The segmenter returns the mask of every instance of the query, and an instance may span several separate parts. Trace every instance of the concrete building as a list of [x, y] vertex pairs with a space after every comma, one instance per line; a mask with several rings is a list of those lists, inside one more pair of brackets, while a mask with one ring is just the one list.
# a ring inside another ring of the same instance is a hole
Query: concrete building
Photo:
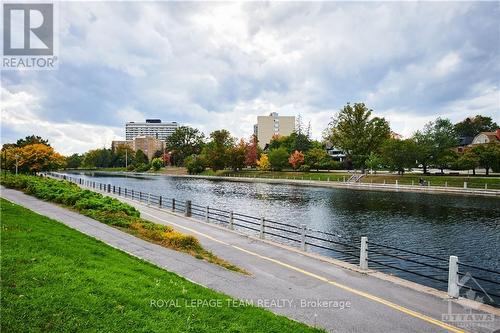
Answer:
[[159, 139], [153, 137], [147, 136], [140, 136], [133, 139], [134, 140], [118, 141], [112, 141], [111, 147], [114, 152], [118, 147], [122, 146], [126, 146], [133, 150], [134, 152], [138, 150], [142, 150], [148, 158], [150, 162], [157, 151], [164, 151], [165, 147], [165, 142]]
[[280, 116], [275, 111], [268, 116], [257, 116], [257, 123], [254, 127], [254, 132], [257, 136], [260, 147], [264, 149], [266, 145], [270, 143], [272, 137], [276, 135], [287, 136], [293, 133], [295, 129], [295, 116]]
[[127, 122], [125, 125], [125, 132], [126, 140], [132, 140], [136, 137], [143, 136], [147, 136], [155, 138], [161, 140], [165, 141], [178, 127], [178, 122], [170, 122], [164, 123], [159, 119], [146, 119], [145, 122]]

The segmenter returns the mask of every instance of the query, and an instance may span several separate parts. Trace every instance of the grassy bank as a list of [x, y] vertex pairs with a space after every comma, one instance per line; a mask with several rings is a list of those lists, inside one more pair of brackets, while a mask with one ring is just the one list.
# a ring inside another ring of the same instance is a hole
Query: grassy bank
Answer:
[[[463, 187], [466, 181], [468, 188], [485, 188], [485, 184], [488, 189], [500, 189], [500, 177], [470, 176], [441, 176], [439, 175], [425, 176], [418, 174], [408, 174], [402, 175], [382, 173], [381, 174], [367, 175], [361, 179], [361, 183], [395, 184], [397, 179], [399, 185], [412, 185], [410, 184], [418, 185], [421, 177], [429, 186], [438, 186]], [[215, 172], [211, 170], [206, 170], [200, 175], [213, 176], [242, 177], [272, 179], [311, 180], [320, 181], [341, 182], [349, 178], [352, 174], [341, 172], [304, 172], [282, 171], [278, 172], [274, 171], [243, 171], [235, 172], [231, 170], [222, 170]]]
[[[320, 331], [252, 306], [230, 306], [230, 299], [224, 295], [192, 283], [172, 273], [163, 270], [104, 244], [67, 227], [60, 223], [32, 212], [2, 199], [0, 205], [2, 241], [1, 312], [0, 331], [5, 332], [29, 332], [42, 331], [65, 332], [87, 331], [116, 332], [314, 332]], [[190, 307], [185, 305], [200, 301], [220, 300], [221, 307], [198, 306]], [[173, 300], [179, 307], [158, 305], [162, 304], [158, 300], [168, 301]]]
[[133, 207], [116, 199], [103, 196], [102, 194], [82, 189], [75, 184], [65, 181], [51, 179], [32, 176], [7, 174], [1, 176], [0, 183], [7, 187], [17, 189], [44, 200], [60, 204], [108, 225], [115, 227], [141, 238], [171, 249], [184, 252], [203, 260], [219, 265], [225, 268], [247, 274], [244, 270], [216, 256], [202, 247], [197, 238], [193, 236], [180, 233], [168, 226], [153, 223], [140, 217], [140, 213]]

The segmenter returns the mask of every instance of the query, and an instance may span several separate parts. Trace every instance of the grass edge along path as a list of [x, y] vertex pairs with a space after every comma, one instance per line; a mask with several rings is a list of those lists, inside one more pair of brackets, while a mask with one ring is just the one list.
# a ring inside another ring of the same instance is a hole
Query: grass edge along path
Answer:
[[257, 307], [242, 303], [223, 294], [198, 285], [172, 273], [116, 249], [53, 220], [0, 198], [2, 275], [1, 280], [1, 313], [0, 330], [6, 332], [51, 331], [66, 332], [71, 331], [144, 332], [325, 332]]
[[43, 200], [56, 203], [103, 223], [119, 229], [134, 236], [161, 246], [186, 253], [197, 258], [246, 275], [251, 275], [247, 271], [217, 256], [202, 247], [198, 239], [191, 235], [185, 235], [168, 226], [155, 223], [141, 218], [139, 211], [130, 205], [113, 198], [91, 191], [83, 189], [71, 182], [33, 176], [5, 174], [0, 176], [0, 183], [6, 187], [19, 190]]

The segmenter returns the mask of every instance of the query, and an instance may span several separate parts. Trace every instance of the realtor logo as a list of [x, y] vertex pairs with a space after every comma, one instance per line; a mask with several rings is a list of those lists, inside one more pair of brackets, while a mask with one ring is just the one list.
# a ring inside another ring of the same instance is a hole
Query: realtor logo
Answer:
[[55, 35], [54, 4], [50, 3], [3, 3], [3, 54], [2, 69], [54, 69], [54, 65], [56, 61], [54, 35]]

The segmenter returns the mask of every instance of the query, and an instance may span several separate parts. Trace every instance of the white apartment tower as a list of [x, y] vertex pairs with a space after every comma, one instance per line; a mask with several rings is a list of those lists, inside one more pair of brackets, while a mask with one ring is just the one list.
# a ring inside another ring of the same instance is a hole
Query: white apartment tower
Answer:
[[125, 127], [126, 140], [132, 140], [137, 137], [142, 136], [146, 136], [155, 138], [164, 141], [178, 128], [178, 122], [170, 122], [162, 123], [160, 119], [146, 119], [145, 122], [126, 122]]
[[268, 116], [257, 116], [257, 123], [254, 127], [254, 134], [258, 137], [259, 146], [264, 149], [266, 145], [270, 143], [272, 137], [276, 135], [285, 136], [292, 134], [295, 129], [295, 116], [279, 116], [277, 112], [273, 112]]

